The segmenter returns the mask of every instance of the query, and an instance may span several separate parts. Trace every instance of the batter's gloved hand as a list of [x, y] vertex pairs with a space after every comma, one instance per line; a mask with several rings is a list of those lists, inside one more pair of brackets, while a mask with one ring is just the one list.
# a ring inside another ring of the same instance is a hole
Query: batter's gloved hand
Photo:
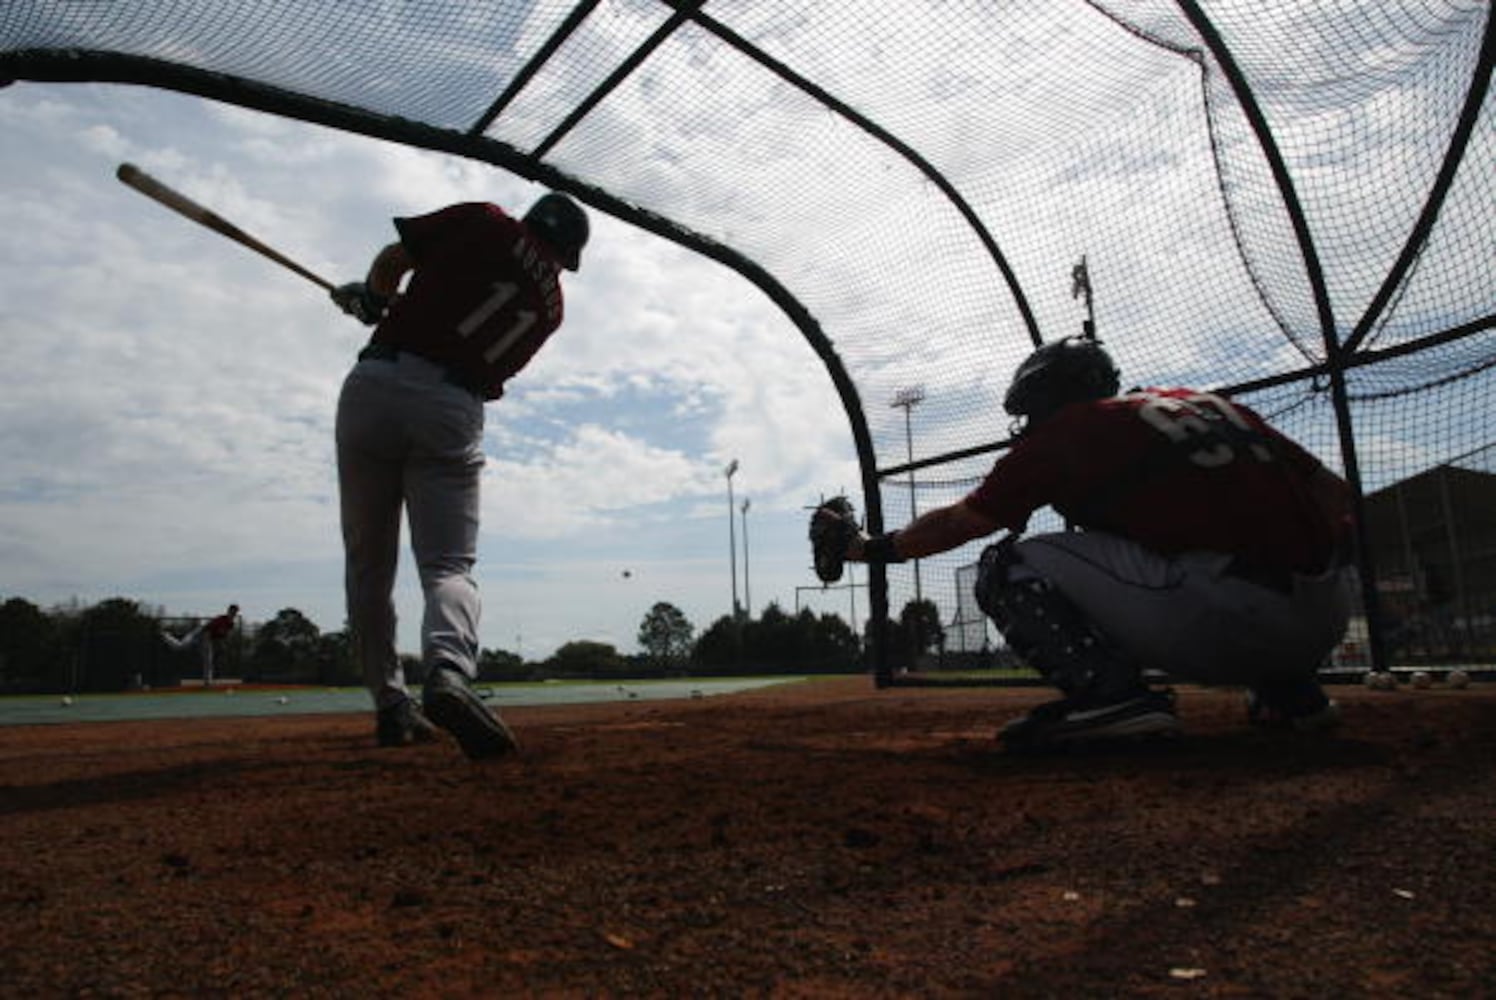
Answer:
[[853, 505], [845, 496], [838, 496], [825, 501], [812, 512], [809, 525], [809, 539], [811, 543], [815, 572], [823, 583], [833, 583], [841, 578], [850, 542], [860, 531]]
[[364, 282], [352, 282], [337, 287], [330, 292], [331, 299], [345, 312], [367, 325], [375, 325], [383, 318], [389, 300], [372, 292]]

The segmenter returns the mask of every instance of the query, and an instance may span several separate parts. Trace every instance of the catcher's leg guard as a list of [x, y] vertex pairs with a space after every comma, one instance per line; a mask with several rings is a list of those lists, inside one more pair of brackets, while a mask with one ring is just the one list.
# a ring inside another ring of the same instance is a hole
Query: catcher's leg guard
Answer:
[[983, 551], [974, 592], [980, 608], [992, 619], [1013, 650], [1063, 692], [1068, 699], [1105, 704], [1135, 696], [1144, 689], [1138, 664], [1130, 658], [1054, 585], [1025, 567], [1011, 535]]

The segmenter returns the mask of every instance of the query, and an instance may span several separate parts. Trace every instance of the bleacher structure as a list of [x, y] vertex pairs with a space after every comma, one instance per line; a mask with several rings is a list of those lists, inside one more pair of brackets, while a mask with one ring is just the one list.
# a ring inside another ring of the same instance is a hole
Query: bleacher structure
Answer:
[[[1233, 395], [1262, 412], [1357, 486], [1366, 662], [1387, 665], [1410, 619], [1437, 620], [1448, 639], [1433, 656], [1482, 658], [1496, 653], [1496, 533], [1479, 501], [1496, 481], [1490, 413], [1496, 347], [1496, 119], [1490, 100], [1494, 24], [1489, 0], [997, 0], [935, 3], [918, 0], [628, 0], [380, 3], [316, 0], [102, 3], [24, 0], [0, 7], [0, 80], [109, 81], [171, 89], [497, 165], [710, 257], [748, 278], [787, 314], [817, 354], [843, 402], [861, 468], [862, 510], [874, 532], [967, 492], [1008, 443], [1000, 400], [1014, 366], [1037, 344], [1091, 327], [1119, 361], [1127, 384], [1188, 385]], [[916, 593], [935, 602], [963, 645], [988, 634], [966, 597], [975, 548], [870, 573], [871, 635]], [[875, 641], [880, 683], [898, 682]]]

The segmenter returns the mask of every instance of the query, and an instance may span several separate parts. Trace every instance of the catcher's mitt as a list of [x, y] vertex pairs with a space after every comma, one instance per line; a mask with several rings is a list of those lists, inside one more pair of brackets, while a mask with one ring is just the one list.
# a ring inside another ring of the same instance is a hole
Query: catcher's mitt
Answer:
[[812, 548], [815, 572], [823, 583], [833, 583], [841, 578], [849, 543], [859, 530], [853, 505], [845, 496], [837, 496], [825, 501], [812, 512], [809, 527], [809, 538]]

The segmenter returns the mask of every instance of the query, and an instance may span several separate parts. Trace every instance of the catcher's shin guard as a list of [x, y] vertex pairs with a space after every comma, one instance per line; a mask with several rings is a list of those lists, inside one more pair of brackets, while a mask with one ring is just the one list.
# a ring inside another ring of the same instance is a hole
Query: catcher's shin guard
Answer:
[[990, 617], [1015, 652], [1064, 693], [1067, 698], [1104, 703], [1136, 694], [1142, 686], [1139, 667], [1052, 583], [1027, 571], [1015, 575], [1013, 569], [1023, 565], [1011, 535], [983, 551], [974, 592], [980, 608]]

